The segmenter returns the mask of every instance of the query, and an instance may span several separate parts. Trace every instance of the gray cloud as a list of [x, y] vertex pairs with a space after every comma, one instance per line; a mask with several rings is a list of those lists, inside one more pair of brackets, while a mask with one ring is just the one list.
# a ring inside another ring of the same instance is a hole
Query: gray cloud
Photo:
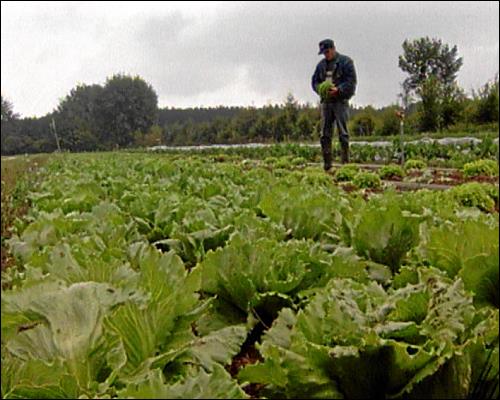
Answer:
[[[358, 73], [358, 90], [353, 103], [381, 106], [396, 101], [400, 83], [405, 77], [397, 66], [403, 40], [424, 36], [437, 37], [450, 44], [457, 45], [464, 62], [458, 81], [468, 90], [476, 87], [493, 77], [498, 70], [499, 7], [497, 2], [306, 2], [243, 2], [236, 5], [217, 5], [216, 12], [207, 15], [168, 9], [152, 12], [128, 13], [126, 17], [115, 19], [112, 11], [84, 13], [81, 7], [64, 6], [63, 11], [52, 17], [50, 12], [34, 13], [22, 23], [38, 35], [21, 35], [20, 42], [25, 42], [27, 50], [33, 47], [30, 41], [39, 40], [33, 55], [22, 55], [29, 63], [36, 59], [35, 74], [49, 79], [58, 76], [53, 88], [45, 93], [50, 98], [50, 93], [67, 93], [76, 81], [90, 83], [101, 82], [113, 73], [121, 72], [141, 75], [153, 85], [159, 96], [161, 106], [178, 106], [220, 104], [248, 104], [253, 101], [259, 106], [269, 100], [276, 102], [282, 101], [289, 90], [302, 101], [316, 102], [316, 97], [310, 87], [310, 78], [318, 61], [317, 44], [324, 37], [333, 37], [339, 51], [353, 57]], [[2, 90], [15, 86], [8, 83], [25, 78], [26, 70], [17, 78], [11, 65], [20, 54], [11, 50], [14, 36], [7, 35], [5, 41], [2, 15]], [[37, 106], [46, 113], [55, 99], [46, 98], [47, 107]], [[8, 74], [14, 76], [4, 77], [4, 46]], [[13, 103], [23, 112], [12, 90]], [[35, 87], [39, 82], [29, 82]]]
[[[380, 105], [395, 101], [399, 88], [399, 83], [404, 77], [397, 65], [403, 39], [424, 36], [439, 37], [459, 46], [459, 50], [472, 50], [478, 46], [490, 46], [491, 56], [490, 65], [485, 67], [479, 60], [470, 59], [461, 51], [467, 65], [475, 64], [482, 74], [481, 82], [492, 77], [499, 64], [493, 60], [495, 49], [498, 55], [498, 37], [492, 34], [498, 25], [498, 14], [493, 12], [496, 6], [482, 7], [475, 4], [453, 6], [438, 4], [431, 7], [424, 4], [395, 4], [379, 3], [353, 4], [323, 3], [303, 4], [291, 3], [251, 4], [221, 15], [193, 35], [178, 41], [170, 41], [155, 49], [154, 56], [167, 62], [169, 67], [158, 71], [158, 90], [166, 96], [188, 97], [200, 91], [210, 91], [232, 83], [237, 77], [238, 69], [244, 67], [248, 74], [249, 86], [263, 98], [282, 99], [288, 90], [294, 92], [300, 99], [314, 101], [309, 82], [314, 68], [320, 58], [316, 54], [317, 42], [325, 37], [332, 37], [336, 40], [338, 49], [353, 57], [358, 70], [359, 80], [358, 94], [355, 101]], [[156, 20], [151, 24], [148, 20], [144, 23], [140, 37], [144, 45], [155, 42], [163, 27], [168, 28], [170, 23]]]

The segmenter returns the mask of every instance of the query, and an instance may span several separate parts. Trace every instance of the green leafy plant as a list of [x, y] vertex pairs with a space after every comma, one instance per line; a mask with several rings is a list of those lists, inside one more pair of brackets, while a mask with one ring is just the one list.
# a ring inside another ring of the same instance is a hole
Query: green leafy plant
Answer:
[[495, 201], [498, 201], [498, 195], [496, 190], [490, 187], [495, 185], [484, 184], [477, 182], [471, 182], [454, 187], [450, 191], [450, 195], [463, 206], [472, 207], [476, 207], [484, 211], [490, 212], [494, 211], [495, 205]]
[[499, 204], [499, 198], [500, 194], [499, 190], [499, 186], [495, 184], [484, 184], [484, 186], [483, 187], [490, 197], [491, 198], [495, 201], [495, 206], [498, 210]]
[[358, 254], [379, 263], [389, 266], [393, 272], [397, 271], [407, 252], [417, 245], [419, 241], [419, 227], [421, 220], [420, 216], [410, 215], [406, 212], [402, 211], [398, 203], [397, 198], [392, 198], [382, 202], [375, 202], [367, 206], [356, 216], [356, 220], [352, 229], [352, 244]]
[[409, 159], [405, 162], [404, 167], [404, 169], [408, 171], [411, 170], [422, 170], [426, 168], [427, 166], [425, 162], [425, 161], [418, 159]]
[[186, 378], [179, 382], [172, 384], [166, 383], [161, 370], [157, 369], [148, 372], [144, 379], [129, 384], [118, 393], [120, 398], [125, 398], [146, 399], [150, 398], [191, 399], [217, 399], [221, 398], [244, 399], [249, 398], [221, 365], [215, 365], [213, 373], [208, 373], [200, 368], [193, 369]]
[[331, 261], [326, 253], [322, 253], [318, 248], [305, 241], [299, 241], [277, 242], [273, 240], [262, 238], [255, 241], [249, 241], [240, 234], [235, 234], [228, 245], [214, 252], [209, 252], [201, 265], [202, 273], [202, 290], [208, 293], [217, 295], [234, 305], [246, 315], [256, 309], [259, 314], [274, 315], [282, 306], [293, 304], [293, 295], [320, 282], [320, 277], [328, 274]]
[[382, 167], [378, 170], [378, 173], [381, 179], [385, 179], [397, 177], [398, 178], [403, 178], [405, 174], [403, 168], [397, 165], [393, 164], [389, 165], [386, 165]]
[[329, 93], [328, 93], [330, 89], [335, 87], [333, 83], [328, 81], [325, 81], [318, 85], [318, 92], [320, 96], [323, 101], [328, 99], [329, 97]]
[[[498, 214], [464, 206], [485, 201], [461, 202], [455, 191], [383, 192], [367, 196], [342, 190], [317, 166], [269, 171], [265, 163], [236, 161], [237, 157], [257, 159], [273, 157], [290, 165], [319, 156], [318, 147], [282, 145], [267, 148], [209, 149], [175, 155], [120, 152], [55, 156], [45, 165], [44, 179], [29, 191], [30, 207], [25, 217], [15, 221], [10, 239], [5, 241], [16, 262], [1, 278], [10, 284], [2, 290], [2, 398], [27, 398], [208, 397], [215, 398], [257, 396], [272, 398], [363, 397], [463, 398], [470, 394], [487, 397], [498, 382]], [[458, 151], [420, 144], [408, 148], [417, 156], [452, 158]], [[362, 147], [357, 157], [391, 159], [394, 150]], [[491, 200], [498, 199], [498, 188], [492, 184], [480, 186]], [[245, 364], [240, 383], [231, 377]], [[261, 356], [253, 353], [256, 347], [264, 361], [250, 366]], [[215, 164], [208, 155], [225, 158]], [[474, 159], [474, 153], [455, 161]]]
[[334, 178], [337, 182], [348, 181], [352, 181], [356, 175], [360, 170], [359, 166], [355, 164], [346, 164], [339, 168], [335, 173]]
[[380, 188], [381, 186], [381, 182], [380, 178], [377, 174], [369, 172], [358, 172], [354, 177], [352, 181], [353, 184], [359, 188]]
[[307, 161], [304, 157], [296, 157], [291, 160], [291, 164], [295, 166], [304, 165], [308, 162]]
[[479, 160], [468, 163], [465, 164], [462, 169], [464, 176], [469, 177], [473, 177], [482, 175], [489, 176], [498, 176], [499, 172], [499, 169], [497, 161], [485, 159], [483, 160]]
[[340, 210], [348, 205], [346, 202], [338, 193], [327, 193], [323, 190], [307, 191], [303, 191], [303, 184], [295, 184], [291, 186], [288, 184], [283, 184], [274, 188], [263, 196], [258, 206], [261, 211], [273, 221], [284, 226], [290, 230], [290, 234], [296, 239], [306, 238], [327, 240], [328, 236], [334, 235], [338, 228], [340, 221]]
[[278, 158], [274, 164], [272, 165], [277, 169], [282, 168], [286, 169], [290, 169], [291, 166], [294, 165], [292, 161], [292, 156], [285, 156]]
[[[282, 310], [272, 327], [265, 335], [259, 349], [265, 361], [243, 368], [238, 377], [241, 382], [251, 382], [265, 385], [264, 396], [283, 398], [360, 398], [368, 395], [380, 398], [464, 398], [472, 387], [475, 376], [472, 368], [477, 361], [485, 359], [490, 347], [494, 347], [498, 326], [498, 312], [490, 309], [482, 312], [482, 318], [489, 314], [490, 320], [481, 322], [476, 317], [471, 297], [466, 293], [460, 280], [451, 281], [434, 269], [419, 269], [417, 282], [396, 290], [386, 292], [376, 283], [365, 285], [342, 279], [332, 280], [326, 288], [317, 292], [304, 309], [297, 312], [287, 309]], [[489, 382], [497, 380], [498, 364], [487, 378]], [[373, 368], [381, 364], [385, 368]]]
[[276, 163], [278, 159], [276, 157], [272, 156], [269, 156], [265, 158], [264, 157], [263, 161], [265, 164], [272, 165]]
[[458, 275], [463, 279], [466, 289], [473, 291], [475, 295], [475, 301], [480, 304], [488, 303], [498, 308], [499, 277], [498, 238], [499, 233], [498, 220], [494, 222], [483, 219], [468, 219], [452, 224], [446, 224], [425, 229], [418, 251], [422, 258], [430, 263], [429, 264], [446, 272], [448, 276], [453, 278]]

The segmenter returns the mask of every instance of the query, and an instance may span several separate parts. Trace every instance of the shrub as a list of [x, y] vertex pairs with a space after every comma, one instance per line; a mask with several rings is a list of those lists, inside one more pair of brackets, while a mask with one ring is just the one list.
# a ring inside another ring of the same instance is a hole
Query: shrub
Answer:
[[474, 115], [475, 122], [480, 123], [495, 122], [499, 122], [499, 86], [498, 75], [491, 81], [486, 83], [479, 91], [480, 92], [474, 94], [474, 100], [476, 105], [476, 109]]
[[378, 121], [375, 115], [375, 110], [370, 106], [355, 114], [350, 125], [350, 129], [354, 135], [359, 136], [369, 136], [373, 134], [375, 130]]
[[400, 132], [400, 120], [396, 114], [396, 111], [400, 108], [396, 106], [390, 106], [380, 113], [380, 119], [381, 123], [379, 127], [376, 132], [377, 135], [385, 136], [398, 135]]

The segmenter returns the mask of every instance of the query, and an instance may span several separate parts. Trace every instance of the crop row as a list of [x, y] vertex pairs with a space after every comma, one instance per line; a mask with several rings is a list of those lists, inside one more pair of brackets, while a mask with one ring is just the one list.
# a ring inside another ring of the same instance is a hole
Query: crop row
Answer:
[[[461, 168], [464, 164], [481, 159], [498, 159], [498, 141], [494, 142], [491, 138], [486, 138], [480, 142], [441, 144], [437, 142], [404, 143], [404, 159], [411, 159], [419, 158], [434, 166]], [[263, 159], [269, 157], [280, 157], [289, 156], [293, 158], [300, 157], [309, 162], [318, 162], [322, 160], [320, 147], [288, 143], [255, 147], [251, 146], [245, 147], [241, 146], [222, 148], [206, 146], [202, 148], [173, 148], [155, 150], [155, 152], [172, 154], [191, 155], [197, 154], [223, 157], [232, 156], [249, 159]], [[351, 161], [357, 163], [390, 163], [399, 162], [402, 157], [399, 140], [394, 140], [391, 146], [375, 146], [364, 144], [351, 143], [350, 149]], [[333, 149], [335, 154], [340, 154], [339, 142], [334, 140]]]
[[[196, 157], [111, 153], [91, 155], [63, 155], [46, 166], [47, 178], [29, 195], [33, 206], [27, 218], [16, 223], [16, 233], [8, 243], [18, 263], [1, 277], [11, 287], [2, 292], [2, 398], [244, 398], [250, 395], [271, 398], [416, 397], [451, 398], [498, 396], [498, 213], [484, 211], [449, 192], [398, 193], [392, 190], [367, 196], [342, 191], [322, 169], [310, 167], [299, 170], [270, 169], [246, 163], [213, 162]], [[242, 355], [257, 354], [250, 360]]]

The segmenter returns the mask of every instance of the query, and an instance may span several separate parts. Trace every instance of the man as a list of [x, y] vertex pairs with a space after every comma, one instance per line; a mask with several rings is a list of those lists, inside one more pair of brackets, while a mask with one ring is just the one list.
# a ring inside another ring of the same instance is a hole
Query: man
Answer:
[[356, 73], [352, 59], [337, 52], [333, 40], [329, 39], [324, 39], [319, 44], [319, 54], [323, 54], [324, 58], [318, 64], [312, 78], [312, 88], [318, 94], [318, 85], [327, 80], [335, 85], [330, 89], [328, 99], [321, 99], [321, 136], [320, 140], [322, 149], [325, 171], [330, 170], [332, 163], [332, 145], [333, 123], [337, 126], [341, 148], [341, 163], [349, 163], [349, 136], [347, 128], [348, 116], [348, 100], [354, 95], [356, 87], [357, 81]]

